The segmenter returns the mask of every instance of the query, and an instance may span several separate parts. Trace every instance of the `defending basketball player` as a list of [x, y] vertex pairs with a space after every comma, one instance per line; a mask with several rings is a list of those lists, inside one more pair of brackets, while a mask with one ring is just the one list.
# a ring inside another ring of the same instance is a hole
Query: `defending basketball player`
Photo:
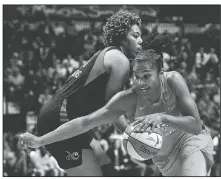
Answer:
[[38, 137], [28, 134], [21, 135], [21, 142], [30, 147], [36, 148], [40, 146], [67, 139], [85, 132], [94, 127], [108, 123], [114, 122], [117, 118], [123, 114], [136, 120], [141, 124], [136, 128], [138, 132], [142, 132], [146, 130], [150, 132], [154, 127], [159, 126], [163, 134], [163, 141], [161, 149], [153, 158], [153, 162], [157, 166], [164, 176], [208, 176], [213, 163], [213, 155], [212, 157], [213, 148], [212, 139], [207, 129], [201, 122], [197, 107], [189, 92], [188, 88], [183, 77], [179, 73], [174, 71], [168, 72], [163, 72], [162, 67], [162, 52], [164, 47], [168, 45], [169, 41], [167, 37], [154, 35], [146, 42], [145, 49], [138, 54], [133, 64], [134, 80], [134, 85], [133, 89], [120, 92], [113, 97], [104, 107], [89, 115], [75, 119], [61, 126], [54, 131], [40, 137]]
[[[106, 103], [113, 95], [122, 90], [129, 77], [130, 69], [130, 59], [132, 60], [142, 48], [141, 45], [142, 42], [140, 29], [141, 21], [138, 15], [127, 11], [119, 11], [108, 19], [106, 24], [103, 29], [104, 43], [106, 47], [104, 50], [98, 52], [84, 65], [70, 76], [63, 86], [56, 93], [41, 109], [37, 122], [37, 132], [39, 136], [43, 135], [58, 128], [61, 125], [75, 118], [87, 115], [95, 111], [105, 105]], [[70, 176], [101, 176], [102, 174], [101, 166], [110, 163], [110, 160], [101, 147], [98, 141], [95, 140], [89, 132], [83, 132], [81, 135], [48, 145], [45, 146], [47, 149], [57, 161], [60, 167]]]

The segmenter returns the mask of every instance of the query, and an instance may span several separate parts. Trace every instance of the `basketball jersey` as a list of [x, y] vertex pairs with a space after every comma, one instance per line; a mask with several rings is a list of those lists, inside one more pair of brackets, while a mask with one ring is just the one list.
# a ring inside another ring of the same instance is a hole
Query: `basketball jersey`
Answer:
[[[201, 140], [202, 135], [199, 137], [195, 135], [183, 132], [177, 129], [175, 129], [170, 126], [164, 124], [160, 126], [163, 134], [163, 141], [161, 150], [152, 159], [164, 176], [168, 174], [166, 173], [172, 168], [170, 168], [176, 159], [177, 156], [179, 155], [184, 158], [193, 152], [201, 149], [205, 148], [209, 141], [205, 137], [205, 140]], [[165, 113], [169, 115], [176, 116], [182, 116], [178, 108], [176, 97], [172, 92], [169, 87], [167, 83], [167, 71], [160, 75], [161, 85], [161, 95], [159, 101], [155, 104], [149, 108], [145, 104], [145, 100], [141, 93], [137, 95], [137, 106], [136, 110], [135, 117], [138, 117], [150, 114], [157, 113]], [[212, 162], [213, 159], [208, 155], [209, 160]], [[205, 153], [211, 153], [212, 151], [207, 152]], [[204, 134], [204, 131], [200, 132]]]
[[[116, 47], [108, 47], [101, 51], [99, 51], [93, 56], [92, 56], [90, 60], [71, 75], [62, 87], [56, 93], [53, 97], [57, 99], [63, 100], [63, 104], [62, 107], [66, 109], [68, 120], [73, 119], [78, 117], [87, 115], [95, 111], [105, 105], [105, 96], [106, 86], [108, 81], [109, 75], [104, 66], [104, 56], [106, 52]], [[62, 121], [65, 122], [67, 121]]]
[[[97, 52], [90, 60], [77, 70], [69, 77], [65, 83], [53, 96], [50, 100], [48, 100], [40, 110], [37, 123], [37, 132], [39, 136], [45, 135], [45, 134], [54, 130], [63, 124], [71, 120], [90, 114], [95, 111], [104, 106], [106, 102], [105, 99], [106, 86], [109, 78], [109, 74], [106, 70], [104, 64], [104, 56], [106, 52], [112, 49], [115, 49], [115, 47], [109, 47]], [[91, 147], [89, 145], [93, 138], [89, 131], [74, 137], [71, 141], [80, 145], [74, 147], [86, 148], [86, 149]], [[65, 140], [61, 142], [64, 142], [66, 146], [66, 142], [70, 141], [69, 140]]]

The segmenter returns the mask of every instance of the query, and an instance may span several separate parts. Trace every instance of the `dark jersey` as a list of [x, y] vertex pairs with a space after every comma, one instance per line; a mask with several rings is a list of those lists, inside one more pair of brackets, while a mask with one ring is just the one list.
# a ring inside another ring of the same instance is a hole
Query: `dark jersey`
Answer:
[[105, 105], [105, 96], [106, 86], [108, 81], [109, 75], [106, 70], [104, 66], [104, 56], [107, 51], [112, 49], [116, 47], [108, 47], [101, 51], [98, 51], [90, 60], [71, 75], [62, 87], [58, 90], [54, 96], [54, 98], [61, 100], [67, 99], [66, 109], [69, 120], [80, 116], [84, 116], [89, 114], [97, 110]]
[[[87, 115], [97, 110], [105, 105], [105, 97], [106, 87], [109, 77], [109, 75], [104, 66], [104, 56], [107, 51], [116, 48], [114, 47], [108, 47], [101, 51], [98, 51], [90, 60], [71, 75], [65, 83], [54, 95], [41, 109], [38, 118], [38, 122], [37, 127], [38, 135], [43, 135], [55, 129], [59, 126], [68, 121], [79, 117]], [[89, 138], [87, 134], [83, 134], [79, 136], [81, 136], [85, 136]], [[79, 137], [79, 141], [83, 137]]]
[[[95, 111], [104, 106], [106, 102], [105, 97], [106, 88], [109, 77], [109, 75], [104, 65], [104, 56], [107, 51], [112, 49], [116, 47], [108, 47], [101, 51], [98, 51], [90, 60], [71, 75], [65, 83], [46, 104], [42, 107], [38, 117], [37, 128], [37, 134], [41, 136], [49, 132], [54, 130], [58, 127], [64, 123], [79, 117], [87, 115]], [[57, 161], [64, 161], [59, 159], [62, 155], [61, 154], [63, 150], [65, 155], [65, 151], [69, 151], [74, 150], [80, 152], [80, 148], [91, 149], [90, 142], [92, 141], [92, 137], [89, 132], [87, 132], [69, 139], [51, 144], [45, 147], [53, 154], [51, 155], [57, 156]]]

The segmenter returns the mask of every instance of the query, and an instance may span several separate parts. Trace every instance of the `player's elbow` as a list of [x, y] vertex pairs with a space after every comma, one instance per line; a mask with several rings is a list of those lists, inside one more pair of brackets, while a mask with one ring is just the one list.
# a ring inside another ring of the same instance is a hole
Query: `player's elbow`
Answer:
[[202, 123], [200, 121], [196, 120], [196, 124], [194, 130], [195, 128], [194, 133], [194, 135], [199, 135], [202, 130]]

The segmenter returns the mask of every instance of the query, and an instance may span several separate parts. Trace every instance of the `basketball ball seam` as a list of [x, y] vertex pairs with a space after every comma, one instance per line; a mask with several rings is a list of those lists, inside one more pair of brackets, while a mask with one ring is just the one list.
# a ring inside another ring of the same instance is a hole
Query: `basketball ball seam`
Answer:
[[[128, 141], [129, 143], [128, 139], [123, 139], [123, 146], [126, 152], [128, 153], [127, 144]], [[125, 140], [126, 141], [126, 145], [125, 143], [126, 146], [124, 146]], [[128, 137], [129, 139], [129, 136]]]
[[134, 157], [135, 156], [130, 155], [128, 151], [128, 153], [131, 157], [135, 158], [135, 159], [143, 161], [147, 159], [146, 158], [142, 156], [138, 153], [136, 149], [130, 141], [128, 141], [133, 149], [137, 154], [140, 158], [139, 159]]
[[[148, 145], [148, 147], [151, 147], [152, 149], [155, 149], [155, 150], [160, 150], [160, 149], [154, 148]], [[143, 144], [143, 145], [147, 145], [147, 144], [146, 144], [138, 140], [141, 144]], [[137, 139], [131, 136], [128, 136], [134, 139], [134, 140], [137, 140]], [[128, 140], [128, 141], [130, 141]], [[129, 139], [129, 138], [128, 138]]]

